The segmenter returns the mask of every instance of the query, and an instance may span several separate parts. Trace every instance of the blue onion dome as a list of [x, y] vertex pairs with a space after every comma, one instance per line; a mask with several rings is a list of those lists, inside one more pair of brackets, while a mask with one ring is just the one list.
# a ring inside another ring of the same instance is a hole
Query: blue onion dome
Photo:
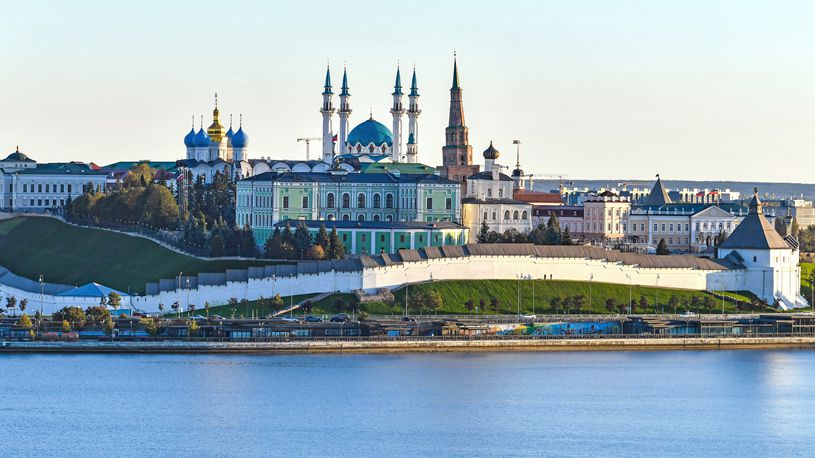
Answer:
[[184, 137], [184, 143], [186, 147], [195, 147], [194, 142], [196, 133], [195, 132], [194, 128], [192, 128], [190, 132]]
[[491, 141], [489, 146], [483, 153], [483, 157], [486, 159], [496, 160], [500, 156], [500, 152], [495, 148], [494, 147], [492, 141]]
[[234, 134], [234, 132], [231, 126], [230, 126], [228, 130], [225, 135], [227, 138], [231, 138]]
[[359, 144], [368, 145], [372, 143], [377, 146], [385, 144], [392, 147], [393, 139], [391, 131], [384, 125], [370, 118], [366, 121], [356, 126], [349, 134], [346, 142], [351, 145]]
[[201, 128], [195, 135], [193, 143], [195, 147], [208, 147], [210, 143], [210, 139], [205, 130]]
[[242, 129], [242, 127], [239, 127], [238, 131], [233, 134], [231, 138], [232, 148], [245, 148], [248, 144], [248, 136]]

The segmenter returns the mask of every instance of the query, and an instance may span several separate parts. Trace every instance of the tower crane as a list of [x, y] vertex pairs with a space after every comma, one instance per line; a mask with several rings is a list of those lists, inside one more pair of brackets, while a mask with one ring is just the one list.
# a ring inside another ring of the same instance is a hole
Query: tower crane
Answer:
[[299, 138], [298, 137], [297, 142], [301, 142], [301, 141], [305, 142], [306, 146], [306, 160], [310, 160], [310, 142], [313, 141], [320, 140], [323, 138], [321, 137], [302, 137], [304, 138]]

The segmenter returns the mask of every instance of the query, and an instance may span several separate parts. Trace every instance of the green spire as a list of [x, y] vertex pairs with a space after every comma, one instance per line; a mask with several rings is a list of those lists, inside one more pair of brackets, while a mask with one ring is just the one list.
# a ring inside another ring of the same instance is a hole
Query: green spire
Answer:
[[413, 72], [411, 86], [410, 96], [419, 96], [417, 83], [417, 79], [415, 67], [414, 66]]
[[457, 61], [455, 53], [454, 54], [454, 69], [453, 80], [453, 84], [451, 89], [456, 90], [460, 89], [458, 73], [457, 68]]
[[347, 70], [348, 69], [344, 68], [343, 75], [341, 91], [340, 95], [343, 96], [348, 96], [350, 95], [348, 86], [347, 77]]
[[397, 68], [397, 72], [395, 82], [394, 91], [393, 95], [402, 95], [402, 91], [401, 78], [399, 65]]
[[323, 95], [330, 95], [334, 93], [331, 90], [330, 72], [330, 68], [328, 67], [327, 66], [324, 89]]

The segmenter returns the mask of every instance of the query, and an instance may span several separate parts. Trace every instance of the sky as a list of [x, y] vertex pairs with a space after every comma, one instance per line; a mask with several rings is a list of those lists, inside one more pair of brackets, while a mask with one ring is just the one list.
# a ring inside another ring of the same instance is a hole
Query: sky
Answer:
[[[327, 62], [338, 87], [344, 63], [348, 67], [353, 126], [372, 116], [389, 127], [395, 67], [401, 65], [404, 84], [415, 64], [421, 95], [419, 162], [439, 166], [448, 114], [453, 52], [457, 52], [466, 119], [476, 162], [483, 163], [481, 152], [493, 141], [502, 154], [498, 163], [514, 165], [513, 139], [521, 140], [521, 164], [527, 173], [585, 178], [651, 178], [658, 173], [667, 179], [815, 182], [815, 1], [698, 0], [448, 1], [371, 2], [367, 1], [147, 1], [141, 2], [0, 0], [4, 18], [0, 32], [2, 72], [0, 88], [0, 157], [16, 147], [40, 162], [78, 160], [102, 165], [123, 160], [174, 160], [184, 157], [183, 137], [190, 129], [192, 115], [210, 124], [214, 92], [219, 94], [222, 122], [243, 113], [243, 126], [250, 137], [250, 157], [305, 159], [305, 146], [296, 138], [321, 136], [321, 93]], [[320, 147], [312, 144], [312, 157]]]

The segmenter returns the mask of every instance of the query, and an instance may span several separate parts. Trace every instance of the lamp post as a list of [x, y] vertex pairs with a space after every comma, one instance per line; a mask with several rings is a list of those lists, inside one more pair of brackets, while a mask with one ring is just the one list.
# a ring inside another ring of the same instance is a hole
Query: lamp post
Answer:
[[518, 281], [517, 282], [517, 314], [519, 320], [521, 315], [520, 310], [520, 286], [521, 282], [522, 274], [517, 274], [516, 277]]
[[177, 313], [177, 318], [180, 318], [181, 298], [181, 296], [180, 298], [182, 286], [181, 288], [181, 279], [183, 272], [179, 272], [178, 278], [177, 289], [177, 300], [179, 307], [180, 308], [176, 309]]
[[535, 280], [530, 274], [530, 279], [532, 283], [532, 300], [533, 298], [532, 305], [532, 315], [535, 315]]
[[594, 275], [591, 272], [589, 279], [589, 308], [591, 311], [592, 305], [592, 284]]
[[631, 306], [632, 300], [632, 278], [629, 274], [625, 274], [626, 278], [630, 279], [629, 280], [629, 292], [628, 311], [629, 316], [632, 312]]
[[404, 273], [405, 277], [405, 307], [404, 316], [407, 317], [408, 315], [408, 285], [409, 287], [408, 281], [408, 277], [407, 272]]
[[[656, 274], [656, 291], [655, 308], [655, 312], [657, 307], [659, 307], [659, 286], [660, 274]], [[660, 307], [661, 314], [664, 314], [664, 309]]]
[[43, 318], [44, 309], [43, 305], [44, 301], [44, 278], [43, 274], [39, 274], [39, 282], [41, 291], [40, 312], [40, 317], [38, 321], [37, 319], [37, 329], [39, 335], [40, 329], [40, 324]]

